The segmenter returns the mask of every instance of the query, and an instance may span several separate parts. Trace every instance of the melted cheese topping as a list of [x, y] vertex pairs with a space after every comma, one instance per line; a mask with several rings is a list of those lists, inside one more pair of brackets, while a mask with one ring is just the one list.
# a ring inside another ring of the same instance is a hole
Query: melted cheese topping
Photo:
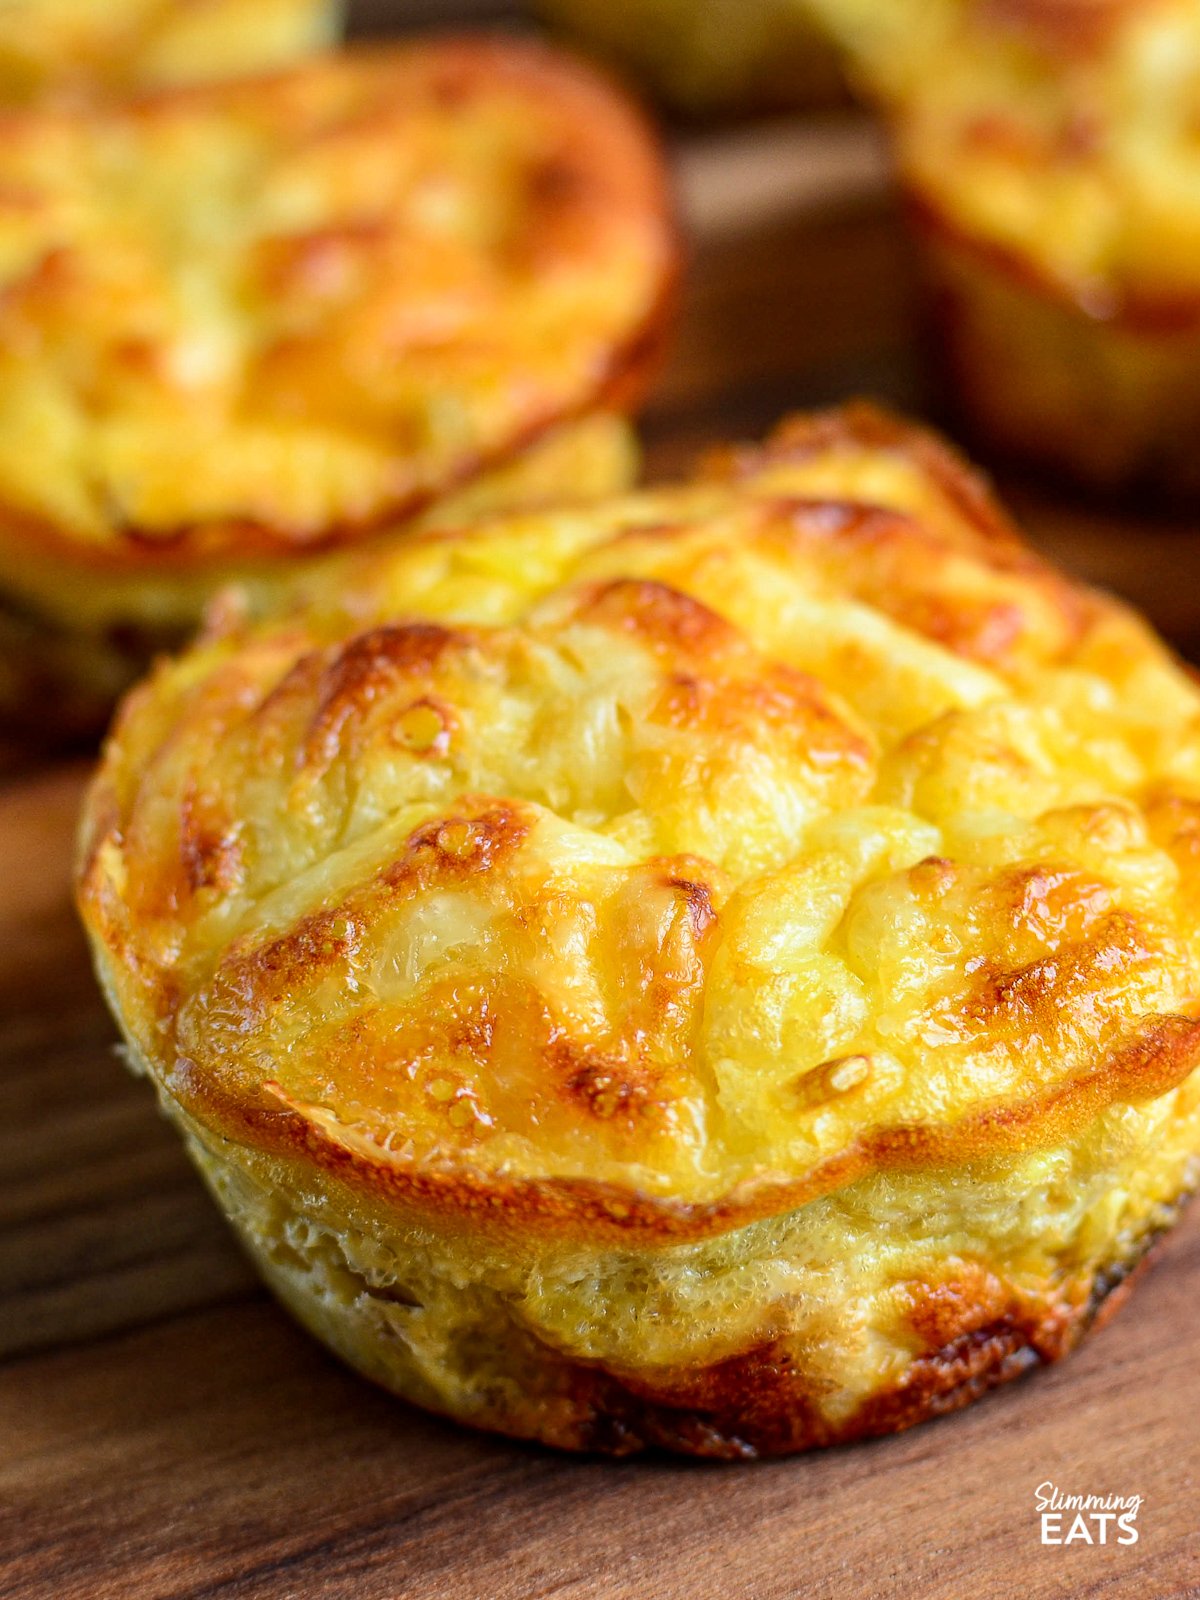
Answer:
[[486, 1181], [593, 1182], [669, 1202], [732, 1204], [764, 1184], [792, 1202], [881, 1166], [965, 1161], [1065, 1137], [1110, 1104], [1160, 1095], [1189, 1073], [1200, 1049], [1200, 693], [1155, 637], [1117, 603], [1076, 587], [1025, 551], [975, 480], [934, 440], [861, 409], [787, 424], [764, 450], [726, 453], [700, 482], [577, 511], [520, 516], [413, 540], [274, 625], [214, 635], [156, 673], [120, 717], [87, 811], [80, 896], [106, 982], [138, 1055], [191, 1114], [254, 1145], [303, 1127], [306, 1156], [337, 1149], [388, 1173], [482, 1174]]
[[123, 107], [44, 110], [8, 116], [0, 138], [0, 570], [68, 552], [87, 567], [148, 571], [329, 545], [404, 515], [522, 449], [551, 426], [633, 392], [674, 264], [657, 151], [635, 115], [589, 72], [526, 44], [445, 41], [321, 60], [270, 79], [160, 95]]
[[0, 102], [19, 103], [50, 92], [118, 91], [215, 79], [274, 67], [335, 40], [342, 7], [334, 0], [4, 0], [0, 7]]
[[1200, 10], [1179, 0], [924, 0], [883, 7], [860, 0], [811, 0], [814, 9], [851, 51], [866, 85], [891, 108], [901, 170], [911, 188], [952, 227], [1006, 252], [1095, 316], [1178, 312], [1180, 299], [1190, 307], [1200, 288]]

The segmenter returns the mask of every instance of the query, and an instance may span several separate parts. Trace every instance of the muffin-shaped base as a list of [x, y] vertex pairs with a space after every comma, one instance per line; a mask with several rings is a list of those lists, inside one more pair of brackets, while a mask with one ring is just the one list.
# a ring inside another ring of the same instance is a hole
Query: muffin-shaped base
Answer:
[[1038, 276], [1032, 265], [956, 231], [920, 200], [912, 206], [930, 310], [930, 345], [951, 395], [981, 446], [1062, 474], [1100, 492], [1145, 492], [1193, 502], [1200, 494], [1200, 458], [1194, 444], [1200, 428], [1200, 303], [1129, 307], [1119, 313], [1099, 302], [1093, 309], [1077, 303]]
[[378, 1210], [335, 1180], [213, 1138], [179, 1111], [191, 1155], [268, 1285], [304, 1327], [360, 1372], [408, 1401], [468, 1424], [566, 1449], [628, 1454], [650, 1447], [717, 1459], [753, 1459], [894, 1432], [965, 1406], [988, 1390], [1066, 1354], [1125, 1298], [1131, 1275], [1173, 1219], [1194, 1182], [1200, 1094], [1191, 1082], [1159, 1102], [1109, 1111], [1075, 1144], [1008, 1161], [932, 1173], [879, 1175], [788, 1213], [690, 1243], [655, 1249], [538, 1245], [516, 1252], [502, 1212], [493, 1237], [439, 1232], [425, 1219]]

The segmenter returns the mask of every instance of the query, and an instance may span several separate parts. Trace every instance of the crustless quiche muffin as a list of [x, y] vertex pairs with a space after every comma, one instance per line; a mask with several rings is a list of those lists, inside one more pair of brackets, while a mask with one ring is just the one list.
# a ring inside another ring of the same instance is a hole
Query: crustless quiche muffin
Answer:
[[727, 452], [693, 485], [413, 537], [273, 624], [246, 625], [229, 607], [191, 651], [161, 666], [124, 704], [86, 808], [77, 881], [80, 905], [133, 1068], [148, 1075], [220, 1203], [281, 1300], [348, 1361], [401, 1396], [470, 1423], [563, 1446], [629, 1452], [651, 1444], [719, 1458], [778, 1453], [906, 1427], [1071, 1349], [1171, 1219], [1195, 1179], [1200, 1119], [1200, 691], [1144, 623], [1113, 600], [1077, 586], [1028, 553], [978, 481], [934, 438], [862, 408], [787, 422], [766, 447]]
[[46, 94], [111, 94], [150, 87], [221, 78], [273, 67], [333, 42], [338, 33], [342, 6], [335, 0], [0, 0], [0, 103], [21, 103]]
[[89, 721], [154, 649], [187, 633], [216, 589], [235, 576], [256, 605], [274, 604], [300, 564], [323, 561], [365, 539], [390, 535], [436, 504], [439, 520], [492, 503], [580, 495], [627, 486], [635, 461], [622, 412], [640, 396], [669, 302], [677, 253], [658, 148], [636, 112], [590, 70], [532, 45], [475, 38], [326, 57], [269, 78], [163, 93], [126, 104], [14, 112], [0, 118], [0, 700], [36, 725]]
[[959, 399], [981, 438], [1007, 452], [1068, 472], [1098, 488], [1200, 495], [1200, 144], [1200, 7], [1188, 0], [806, 0], [850, 47], [867, 90], [883, 104], [891, 124], [897, 161], [928, 276], [935, 341]]

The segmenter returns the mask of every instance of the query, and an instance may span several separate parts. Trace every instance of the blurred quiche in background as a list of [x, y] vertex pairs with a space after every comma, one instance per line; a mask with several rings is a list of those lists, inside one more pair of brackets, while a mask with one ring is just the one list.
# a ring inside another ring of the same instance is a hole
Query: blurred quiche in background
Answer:
[[4, 0], [0, 5], [0, 104], [20, 103], [48, 93], [119, 92], [229, 77], [274, 67], [334, 42], [339, 32], [343, 7], [339, 0]]
[[725, 451], [694, 484], [416, 535], [366, 557], [282, 619], [254, 625], [229, 614], [125, 701], [86, 806], [77, 890], [103, 983], [129, 1048], [268, 1281], [299, 1318], [364, 1373], [411, 1400], [471, 1423], [567, 1447], [629, 1452], [650, 1445], [738, 1459], [906, 1428], [1070, 1350], [1149, 1249], [1196, 1181], [1200, 1131], [1200, 689], [1140, 618], [1031, 555], [977, 478], [936, 439], [864, 408], [792, 420], [764, 447]]
[[966, 419], [988, 445], [1068, 473], [1097, 488], [1200, 494], [1200, 147], [1200, 7], [1177, 0], [804, 0], [853, 57], [858, 80], [885, 111], [928, 274], [935, 338]]
[[56, 105], [7, 112], [0, 128], [0, 706], [40, 730], [93, 724], [152, 652], [188, 632], [217, 588], [236, 577], [251, 607], [275, 603], [294, 575], [360, 541], [390, 536], [424, 514], [448, 518], [483, 504], [586, 494], [628, 483], [636, 462], [623, 413], [639, 399], [656, 351], [675, 279], [676, 245], [659, 148], [636, 112], [588, 69], [536, 45], [475, 37], [322, 57], [268, 77], [158, 93], [125, 103]]
[[809, 17], [800, 0], [533, 0], [533, 10], [548, 24], [641, 80], [667, 106], [690, 117], [774, 110], [836, 102], [844, 96], [843, 77], [836, 51]]

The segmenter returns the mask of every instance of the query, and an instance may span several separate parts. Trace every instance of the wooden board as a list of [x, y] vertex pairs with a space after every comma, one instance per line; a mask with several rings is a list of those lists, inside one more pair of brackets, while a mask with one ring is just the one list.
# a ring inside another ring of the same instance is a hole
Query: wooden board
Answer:
[[[71, 833], [82, 773], [75, 767], [28, 776], [0, 793], [0, 1595], [39, 1600], [173, 1600], [230, 1597], [372, 1600], [530, 1600], [533, 1596], [772, 1600], [776, 1597], [1170, 1597], [1200, 1594], [1196, 1420], [1200, 1413], [1200, 1207], [1182, 1225], [1126, 1310], [1076, 1356], [954, 1417], [890, 1440], [770, 1465], [739, 1467], [574, 1460], [472, 1434], [421, 1416], [347, 1374], [291, 1325], [260, 1290], [154, 1108], [149, 1090], [123, 1073], [67, 901]], [[920, 404], [905, 256], [869, 134], [851, 123], [814, 129], [781, 126], [691, 143], [681, 152], [683, 187], [697, 236], [677, 347], [646, 422], [652, 467], [669, 472], [712, 436], [760, 431], [784, 408], [866, 391]], [[1186, 647], [1200, 639], [1200, 542], [1186, 526], [1135, 526], [1024, 491], [1020, 497], [1039, 536], [1083, 572], [1128, 590]], [[1066, 1493], [1141, 1495], [1138, 1545], [1042, 1547], [1033, 1493], [1047, 1481]]]

